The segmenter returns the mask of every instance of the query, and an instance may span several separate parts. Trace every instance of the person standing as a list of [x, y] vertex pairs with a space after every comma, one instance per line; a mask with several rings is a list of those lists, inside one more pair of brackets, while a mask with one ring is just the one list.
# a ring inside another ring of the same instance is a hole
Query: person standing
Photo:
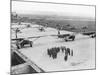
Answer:
[[73, 48], [71, 51], [71, 56], [73, 56]]
[[67, 61], [68, 57], [68, 55], [65, 55], [64, 60]]
[[68, 59], [68, 51], [69, 50], [65, 49], [65, 53], [64, 60], [67, 61]]
[[70, 56], [70, 48], [67, 48], [67, 51]]

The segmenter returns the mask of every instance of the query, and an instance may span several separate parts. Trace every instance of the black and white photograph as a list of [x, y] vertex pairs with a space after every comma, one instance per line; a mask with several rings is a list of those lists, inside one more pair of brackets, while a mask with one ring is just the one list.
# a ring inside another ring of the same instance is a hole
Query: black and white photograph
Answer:
[[11, 3], [11, 23], [10, 27], [11, 39], [11, 73], [12, 75], [21, 74], [28, 74], [41, 73], [60, 72], [74, 71], [83, 70], [92, 70], [96, 69], [96, 9], [95, 5], [84, 5], [61, 3], [38, 2], [34, 1], [22, 1], [12, 0]]

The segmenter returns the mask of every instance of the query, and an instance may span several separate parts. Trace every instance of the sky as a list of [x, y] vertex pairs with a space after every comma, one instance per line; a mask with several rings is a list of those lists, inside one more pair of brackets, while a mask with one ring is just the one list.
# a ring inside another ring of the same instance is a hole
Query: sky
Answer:
[[12, 12], [15, 12], [21, 14], [39, 14], [43, 15], [41, 14], [45, 15], [49, 15], [54, 14], [62, 16], [75, 16], [86, 17], [90, 17], [95, 18], [95, 7], [93, 6], [89, 6], [75, 5], [56, 4], [44, 3], [29, 2], [14, 1], [12, 1]]

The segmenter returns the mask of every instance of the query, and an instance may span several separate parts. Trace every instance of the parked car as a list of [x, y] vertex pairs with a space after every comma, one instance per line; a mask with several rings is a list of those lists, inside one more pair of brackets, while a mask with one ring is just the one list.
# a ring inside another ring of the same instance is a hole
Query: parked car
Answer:
[[33, 42], [27, 39], [21, 38], [17, 38], [19, 39], [15, 39], [17, 40], [16, 45], [18, 49], [26, 47], [24, 46], [26, 45], [30, 45], [28, 46], [32, 47]]
[[95, 38], [96, 36], [96, 32], [86, 32], [88, 33], [83, 33], [83, 35], [87, 35], [91, 37], [91, 38]]
[[75, 39], [75, 35], [71, 34], [63, 34], [61, 35], [62, 34], [58, 35], [58, 38], [62, 38], [66, 41], [74, 41]]
[[75, 39], [75, 35], [70, 35], [66, 37], [63, 39], [66, 41], [74, 41]]

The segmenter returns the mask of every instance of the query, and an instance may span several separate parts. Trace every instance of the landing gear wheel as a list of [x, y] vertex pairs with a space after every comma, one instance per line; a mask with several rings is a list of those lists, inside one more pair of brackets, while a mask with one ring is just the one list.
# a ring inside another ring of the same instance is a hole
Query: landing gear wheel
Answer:
[[69, 40], [64, 40], [67, 42]]
[[74, 41], [74, 38], [71, 40]]
[[32, 47], [32, 41], [30, 44], [30, 47]]

